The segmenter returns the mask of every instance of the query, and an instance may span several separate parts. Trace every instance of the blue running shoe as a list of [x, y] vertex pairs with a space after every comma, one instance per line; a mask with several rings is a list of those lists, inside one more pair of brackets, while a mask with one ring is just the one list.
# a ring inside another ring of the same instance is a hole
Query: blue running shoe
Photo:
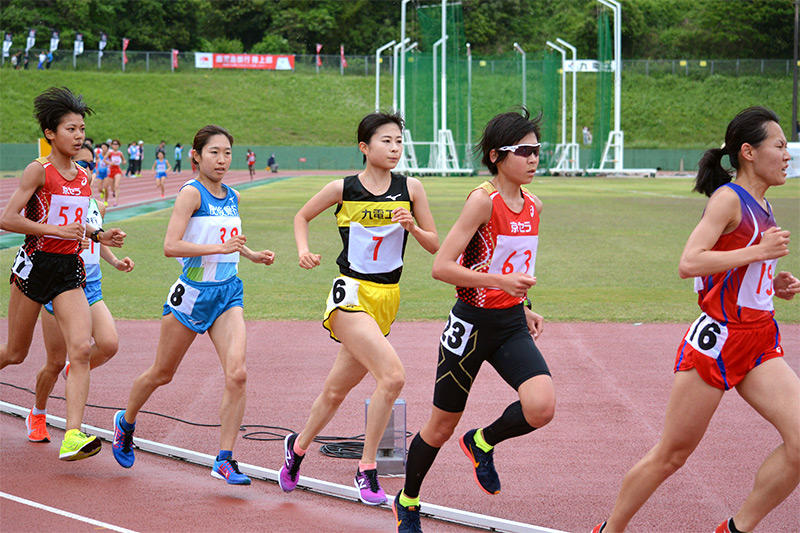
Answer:
[[284, 446], [285, 458], [284, 463], [279, 472], [279, 484], [282, 490], [286, 492], [291, 492], [296, 488], [299, 478], [299, 468], [304, 456], [298, 455], [294, 451], [294, 444], [298, 436], [298, 433], [293, 433], [284, 438]]
[[419, 506], [410, 506], [406, 507], [401, 504], [399, 500], [402, 493], [402, 489], [394, 499], [392, 506], [397, 525], [396, 533], [422, 533], [420, 518], [420, 510]]
[[459, 442], [463, 451], [473, 464], [475, 479], [478, 484], [487, 494], [493, 495], [500, 493], [500, 482], [493, 463], [493, 451], [485, 452], [476, 445], [474, 438], [477, 429], [472, 429], [465, 433], [461, 438]]
[[210, 475], [216, 478], [226, 480], [228, 484], [237, 485], [251, 485], [251, 479], [246, 475], [241, 473], [238, 467], [238, 463], [234, 460], [230, 458], [225, 458], [227, 459], [219, 460], [215, 459], [214, 464]]
[[114, 437], [112, 445], [112, 451], [115, 458], [118, 463], [125, 468], [129, 468], [133, 466], [135, 459], [133, 448], [133, 434], [134, 430], [126, 431], [123, 429], [120, 422], [124, 416], [125, 410], [120, 410], [115, 414], [114, 421]]

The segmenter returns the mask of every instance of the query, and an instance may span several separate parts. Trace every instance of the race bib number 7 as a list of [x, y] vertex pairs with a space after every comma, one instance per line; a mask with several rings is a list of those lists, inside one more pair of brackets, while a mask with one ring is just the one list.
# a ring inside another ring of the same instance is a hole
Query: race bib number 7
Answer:
[[728, 335], [728, 328], [705, 314], [701, 314], [693, 323], [690, 327], [685, 337], [686, 342], [698, 351], [709, 357], [716, 359], [718, 358], [724, 345]]

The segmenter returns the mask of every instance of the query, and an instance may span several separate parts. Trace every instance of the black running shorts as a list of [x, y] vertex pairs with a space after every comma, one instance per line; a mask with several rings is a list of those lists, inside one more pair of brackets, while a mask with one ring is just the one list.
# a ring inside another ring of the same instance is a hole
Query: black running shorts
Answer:
[[59, 254], [39, 251], [33, 252], [29, 257], [21, 248], [14, 260], [10, 280], [24, 294], [29, 298], [41, 304], [46, 304], [62, 293], [83, 286], [86, 276], [83, 262], [78, 254]]
[[505, 309], [487, 309], [475, 307], [458, 300], [450, 314], [439, 344], [439, 355], [433, 401], [434, 406], [448, 412], [463, 412], [473, 382], [484, 360], [489, 362], [506, 382], [516, 390], [527, 380], [538, 375], [551, 375], [546, 363], [529, 333], [522, 304]]

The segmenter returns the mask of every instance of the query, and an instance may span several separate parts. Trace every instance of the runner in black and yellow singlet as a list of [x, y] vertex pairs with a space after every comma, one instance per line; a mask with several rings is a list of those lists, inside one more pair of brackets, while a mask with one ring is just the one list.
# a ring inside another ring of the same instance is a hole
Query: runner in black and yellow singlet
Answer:
[[337, 260], [341, 275], [334, 280], [327, 302], [323, 323], [333, 339], [341, 342], [339, 353], [302, 431], [288, 435], [285, 440], [285, 459], [279, 478], [281, 488], [288, 493], [296, 487], [300, 463], [312, 441], [331, 419], [348, 393], [369, 372], [376, 379], [376, 387], [369, 404], [363, 452], [354, 481], [363, 503], [378, 505], [387, 500], [378, 482], [376, 463], [377, 446], [389, 420], [393, 404], [402, 389], [405, 378], [403, 366], [391, 345], [385, 338], [396, 315], [399, 304], [399, 283], [407, 238], [410, 233], [430, 254], [437, 251], [439, 242], [424, 190], [419, 180], [391, 173], [402, 155], [402, 119], [397, 115], [374, 113], [363, 118], [358, 129], [359, 148], [364, 155], [366, 169], [359, 174], [331, 182], [307, 202], [295, 216], [294, 225], [300, 266], [308, 270], [319, 265], [321, 257], [308, 251], [308, 223], [332, 205], [337, 205], [335, 215], [343, 243], [343, 249]]

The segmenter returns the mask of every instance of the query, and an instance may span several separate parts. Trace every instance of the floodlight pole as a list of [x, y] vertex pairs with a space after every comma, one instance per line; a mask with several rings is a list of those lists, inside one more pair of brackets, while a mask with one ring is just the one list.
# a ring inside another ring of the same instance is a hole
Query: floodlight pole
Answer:
[[394, 45], [397, 41], [393, 40], [376, 49], [375, 57], [376, 63], [376, 74], [375, 97], [375, 110], [376, 112], [380, 111], [380, 56], [383, 51]]
[[577, 49], [569, 43], [560, 38], [556, 38], [556, 42], [571, 51], [573, 60], [572, 83], [572, 118], [571, 143], [576, 144], [576, 124], [577, 102], [577, 72], [574, 67], [577, 60]]
[[446, 61], [447, 20], [447, 14], [446, 10], [447, 4], [447, 0], [442, 0], [441, 9], [441, 35], [442, 39], [441, 50], [441, 57], [442, 61], [441, 72], [441, 89], [442, 95], [441, 118], [441, 130], [447, 130], [447, 84]]
[[615, 152], [615, 170], [622, 170], [623, 166], [624, 142], [624, 135], [621, 129], [621, 75], [622, 65], [621, 42], [621, 25], [622, 19], [621, 10], [621, 4], [616, 0], [597, 0], [598, 2], [612, 10], [614, 15], [614, 71], [615, 76], [614, 99], [614, 130], [611, 135], [617, 135], [618, 141], [614, 144]]
[[432, 85], [433, 95], [432, 103], [433, 105], [432, 113], [433, 131], [433, 139], [435, 144], [438, 137], [438, 101], [437, 78], [438, 70], [437, 49], [443, 44], [446, 39], [446, 37], [438, 39], [433, 45], [432, 60], [433, 87]]
[[522, 105], [526, 107], [526, 53], [516, 41], [513, 44], [514, 49], [521, 54], [522, 62]]
[[[402, 118], [405, 118], [405, 66], [406, 68], [405, 54], [407, 50], [405, 46], [402, 46], [400, 53], [400, 66], [399, 83], [400, 87], [399, 92], [400, 96], [399, 111]], [[406, 43], [406, 6], [412, 0], [402, 0], [401, 7], [401, 28], [400, 43]]]
[[471, 101], [472, 68], [471, 44], [466, 42], [467, 68], [467, 74], [468, 80], [467, 89], [467, 145], [465, 148], [465, 158], [472, 169], [472, 156], [471, 152], [472, 140], [472, 131], [471, 124], [472, 120]]
[[794, 25], [793, 48], [793, 90], [792, 113], [791, 138], [796, 143], [800, 134], [798, 126], [798, 71], [800, 67], [798, 56], [799, 40], [798, 34], [799, 30], [800, 8], [800, 0], [794, 0]]
[[398, 111], [397, 91], [399, 66], [398, 55], [398, 50], [403, 48], [411, 39], [407, 37], [393, 46], [393, 88], [392, 111], [394, 112]]
[[562, 139], [561, 144], [566, 146], [566, 116], [567, 112], [566, 95], [566, 73], [565, 69], [566, 55], [566, 50], [563, 48], [547, 40], [546, 45], [554, 49], [560, 53], [562, 57], [562, 116]]

